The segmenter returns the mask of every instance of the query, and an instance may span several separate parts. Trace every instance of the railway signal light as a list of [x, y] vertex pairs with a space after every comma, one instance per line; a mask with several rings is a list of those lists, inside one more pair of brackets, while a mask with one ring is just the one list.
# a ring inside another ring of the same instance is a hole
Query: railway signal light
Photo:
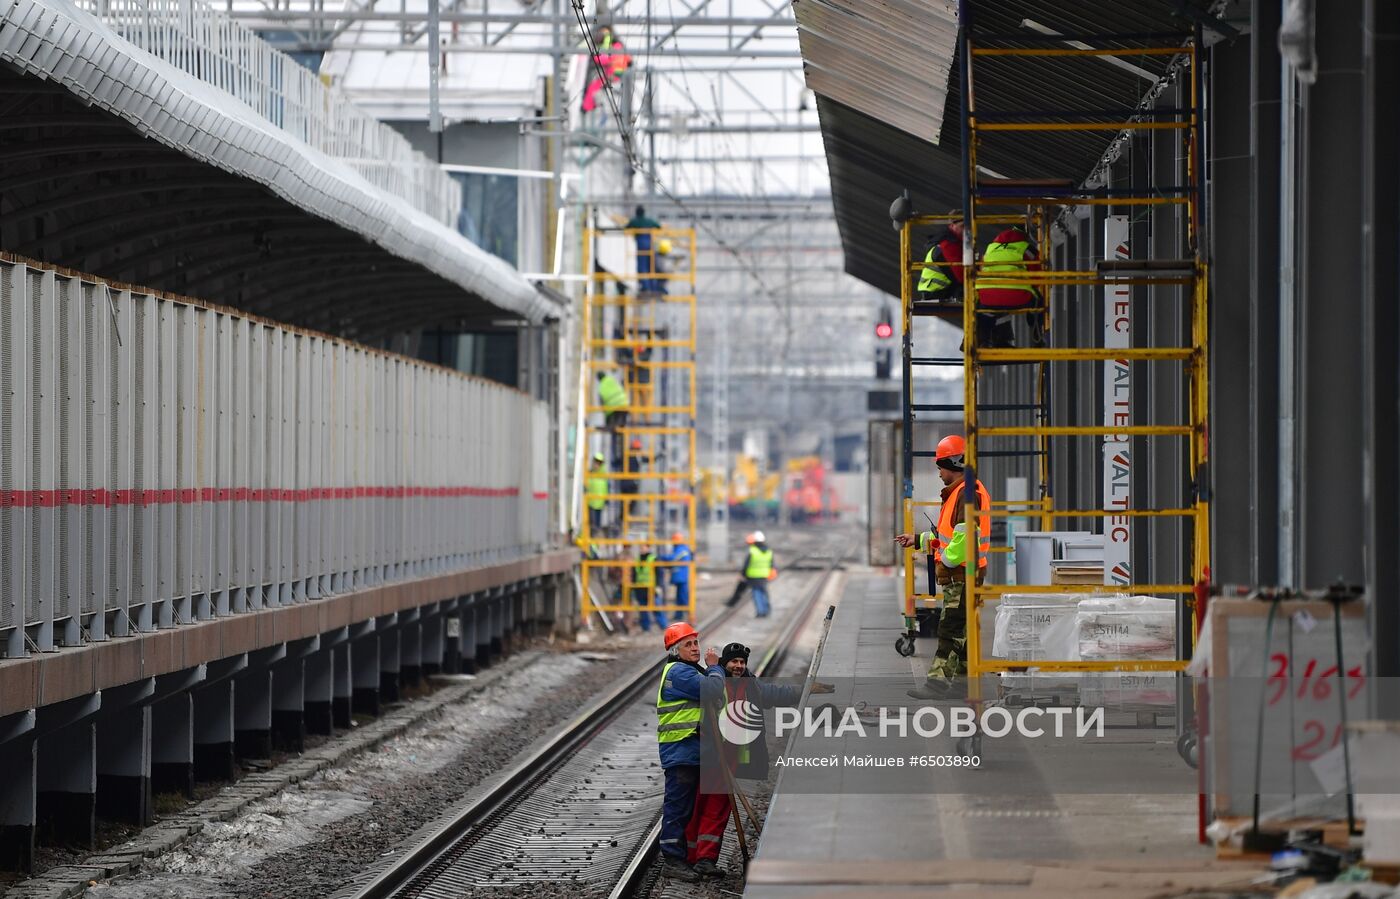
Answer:
[[889, 306], [882, 306], [880, 310], [875, 330], [876, 337], [881, 340], [887, 340], [893, 336], [892, 316]]

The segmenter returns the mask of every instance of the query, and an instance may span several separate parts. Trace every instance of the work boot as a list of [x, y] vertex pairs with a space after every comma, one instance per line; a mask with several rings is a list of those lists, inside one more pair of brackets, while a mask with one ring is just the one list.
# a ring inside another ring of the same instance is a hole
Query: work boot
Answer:
[[936, 677], [928, 677], [924, 684], [906, 691], [906, 695], [915, 698], [925, 700], [946, 700], [954, 698], [954, 691], [952, 685], [949, 681]]
[[697, 875], [704, 879], [720, 879], [724, 877], [726, 872], [717, 866], [713, 860], [707, 858], [697, 861], [693, 867], [693, 872]]
[[696, 882], [701, 879], [700, 875], [685, 861], [677, 857], [663, 853], [663, 875], [671, 879], [679, 880], [687, 882]]

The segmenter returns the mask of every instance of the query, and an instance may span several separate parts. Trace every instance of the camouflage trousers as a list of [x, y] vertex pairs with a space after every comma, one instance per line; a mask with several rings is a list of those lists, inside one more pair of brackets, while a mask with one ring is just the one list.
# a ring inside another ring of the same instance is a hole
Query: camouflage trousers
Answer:
[[942, 585], [943, 605], [937, 628], [938, 646], [927, 676], [947, 680], [966, 675], [967, 671], [965, 658], [966, 646], [966, 612], [964, 606], [965, 584], [961, 579]]

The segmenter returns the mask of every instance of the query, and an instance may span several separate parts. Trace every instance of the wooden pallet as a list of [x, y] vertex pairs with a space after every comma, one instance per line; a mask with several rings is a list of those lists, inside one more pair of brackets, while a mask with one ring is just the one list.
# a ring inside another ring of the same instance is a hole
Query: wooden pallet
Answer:
[[[1323, 845], [1340, 849], [1351, 848], [1353, 844], [1345, 821], [1336, 821], [1328, 819], [1291, 819], [1282, 821], [1260, 821], [1260, 830], [1267, 834], [1285, 835], [1292, 831], [1317, 831], [1321, 833]], [[1262, 852], [1248, 852], [1228, 841], [1216, 845], [1217, 859], [1256, 859], [1267, 860], [1271, 854]], [[1232, 832], [1238, 833], [1249, 828], [1250, 818], [1228, 816], [1216, 819], [1227, 825]], [[1364, 822], [1359, 819], [1356, 823], [1358, 835], [1364, 832]]]

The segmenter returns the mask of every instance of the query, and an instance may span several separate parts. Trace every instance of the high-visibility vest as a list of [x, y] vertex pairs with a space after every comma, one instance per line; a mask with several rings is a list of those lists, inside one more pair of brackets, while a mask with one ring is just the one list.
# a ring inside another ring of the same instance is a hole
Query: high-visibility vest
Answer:
[[[952, 518], [962, 499], [964, 484], [959, 480], [941, 507], [937, 529], [939, 538], [936, 546], [930, 546], [932, 539], [932, 532], [926, 532], [920, 535], [920, 550], [927, 552], [932, 551], [936, 559], [942, 563], [942, 548], [952, 540], [955, 532]], [[978, 550], [978, 568], [987, 567], [991, 545], [990, 540], [991, 522], [989, 513], [990, 509], [990, 496], [979, 479], [976, 483], [979, 503], [978, 528], [979, 533]]]
[[655, 553], [646, 553], [639, 559], [640, 563], [634, 567], [633, 585], [637, 587], [649, 587], [655, 585], [655, 568], [654, 563], [656, 558]]
[[684, 699], [667, 701], [662, 698], [668, 674], [673, 666], [682, 663], [669, 661], [664, 667], [657, 695], [658, 728], [657, 733], [659, 743], [671, 743], [680, 741], [698, 733], [702, 713], [700, 703], [694, 700]]
[[750, 546], [748, 559], [745, 570], [745, 577], [763, 580], [767, 580], [772, 568], [773, 550], [761, 550], [756, 546]]
[[952, 284], [952, 280], [945, 268], [929, 264], [935, 262], [934, 257], [940, 246], [936, 244], [929, 249], [924, 259], [926, 265], [922, 270], [920, 280], [917, 287], [918, 291], [932, 293], [947, 289]]
[[598, 387], [600, 398], [605, 411], [609, 412], [628, 409], [629, 401], [626, 389], [611, 374], [606, 374], [600, 379]]
[[[1027, 268], [1025, 257], [1030, 246], [1029, 239], [1007, 242], [992, 242], [983, 254], [983, 264], [976, 281], [980, 302], [989, 305], [1010, 306], [1033, 303], [1037, 296], [1037, 287], [1021, 280], [996, 279], [995, 272], [1026, 272]], [[995, 291], [1006, 291], [1015, 290], [1023, 293], [1018, 302], [1008, 302], [1004, 293], [1000, 298], [1001, 302], [991, 302], [991, 298], [981, 297], [982, 290]]]
[[595, 510], [602, 510], [606, 503], [603, 497], [608, 493], [608, 479], [602, 476], [601, 470], [595, 470], [586, 481], [587, 504], [589, 508]]

